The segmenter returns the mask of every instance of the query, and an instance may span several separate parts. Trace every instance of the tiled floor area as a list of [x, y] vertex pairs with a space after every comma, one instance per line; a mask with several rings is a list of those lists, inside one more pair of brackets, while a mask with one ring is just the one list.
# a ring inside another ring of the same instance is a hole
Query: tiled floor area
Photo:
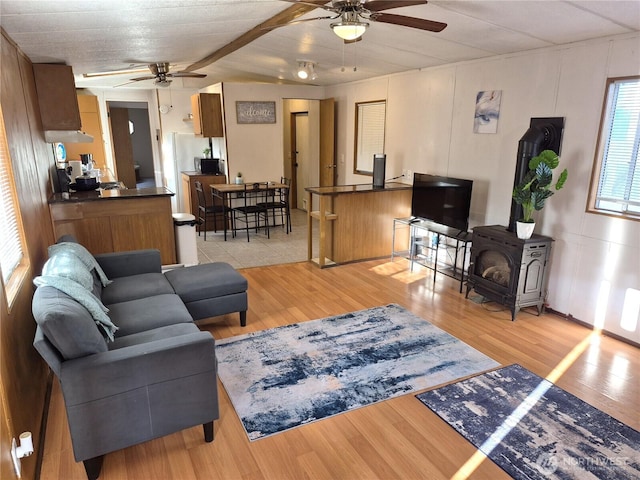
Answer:
[[[198, 257], [199, 263], [208, 263], [218, 261], [224, 261], [236, 268], [240, 268], [298, 262], [307, 260], [307, 213], [302, 210], [292, 210], [292, 231], [288, 235], [282, 226], [271, 227], [269, 239], [261, 230], [260, 233], [250, 232], [250, 242], [247, 242], [246, 232], [240, 232], [236, 238], [232, 238], [228, 231], [226, 243], [222, 232], [207, 232], [207, 239], [205, 243], [203, 234], [197, 237]], [[317, 252], [317, 237], [314, 244], [314, 252]], [[317, 225], [314, 225], [314, 234], [317, 234]]]

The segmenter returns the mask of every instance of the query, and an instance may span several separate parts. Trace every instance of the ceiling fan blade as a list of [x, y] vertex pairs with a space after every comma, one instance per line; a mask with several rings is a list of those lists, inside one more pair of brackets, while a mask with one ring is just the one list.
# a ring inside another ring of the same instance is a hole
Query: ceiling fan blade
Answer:
[[207, 76], [208, 75], [204, 74], [203, 74], [191, 72], [186, 72], [180, 71], [182, 72], [169, 73], [165, 76], [170, 77], [176, 77], [174, 78], [181, 77], [203, 78]]
[[134, 82], [148, 80], [154, 79], [157, 77], [153, 75], [151, 75], [149, 76], [138, 77], [130, 79], [130, 82]]
[[382, 23], [386, 23], [409, 27], [434, 32], [440, 32], [448, 25], [445, 23], [429, 20], [413, 17], [382, 13], [378, 13], [370, 17], [370, 20]]
[[379, 12], [385, 10], [402, 7], [411, 6], [423, 5], [429, 3], [425, 0], [410, 0], [406, 1], [386, 0], [371, 0], [364, 3], [364, 8], [372, 12]]
[[308, 18], [309, 19], [296, 20], [279, 24], [273, 25], [268, 25], [261, 28], [264, 30], [271, 30], [285, 26], [289, 26], [312, 21], [321, 20], [325, 20], [329, 19], [332, 20], [340, 17], [339, 13], [337, 16], [327, 16]]
[[327, 6], [326, 3], [331, 3], [326, 0], [281, 0], [291, 3], [306, 5], [318, 8], [332, 9], [331, 5]]

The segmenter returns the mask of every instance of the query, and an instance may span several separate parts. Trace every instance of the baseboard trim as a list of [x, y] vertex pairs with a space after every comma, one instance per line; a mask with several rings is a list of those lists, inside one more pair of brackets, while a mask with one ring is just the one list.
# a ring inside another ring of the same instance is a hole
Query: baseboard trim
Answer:
[[[593, 325], [579, 319], [578, 319], [570, 314], [565, 314], [552, 309], [548, 307], [545, 307], [545, 311], [559, 316], [592, 330], [596, 330]], [[633, 346], [639, 348], [640, 348], [640, 344], [629, 339], [609, 331], [602, 329], [602, 334], [610, 337]]]
[[49, 410], [52, 392], [53, 374], [52, 370], [49, 367], [47, 378], [47, 384], [45, 392], [45, 396], [42, 415], [41, 416], [40, 434], [38, 440], [38, 445], [36, 458], [35, 475], [35, 480], [40, 480], [44, 451], [44, 445], [46, 434]]

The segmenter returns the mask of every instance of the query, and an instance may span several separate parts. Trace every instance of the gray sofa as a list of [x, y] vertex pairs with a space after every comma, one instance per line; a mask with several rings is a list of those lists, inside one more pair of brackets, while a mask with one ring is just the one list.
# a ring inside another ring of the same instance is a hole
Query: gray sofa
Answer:
[[99, 475], [104, 454], [202, 424], [206, 442], [213, 441], [213, 421], [219, 417], [216, 371], [215, 343], [211, 333], [198, 330], [193, 320], [239, 311], [242, 325], [246, 324], [247, 296], [247, 280], [226, 263], [198, 265], [162, 272], [159, 251], [148, 250], [89, 256], [77, 254], [78, 248], [68, 241], [50, 248], [50, 257], [34, 283], [38, 286], [33, 297], [32, 309], [37, 325], [34, 346], [59, 379], [67, 413], [75, 459], [83, 462], [89, 479], [96, 479]]

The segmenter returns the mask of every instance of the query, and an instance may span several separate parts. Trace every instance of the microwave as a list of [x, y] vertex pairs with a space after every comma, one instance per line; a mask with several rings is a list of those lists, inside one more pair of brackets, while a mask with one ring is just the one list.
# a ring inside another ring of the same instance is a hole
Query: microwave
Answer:
[[204, 174], [220, 174], [220, 159], [214, 158], [208, 158], [194, 157], [194, 165], [196, 172]]

